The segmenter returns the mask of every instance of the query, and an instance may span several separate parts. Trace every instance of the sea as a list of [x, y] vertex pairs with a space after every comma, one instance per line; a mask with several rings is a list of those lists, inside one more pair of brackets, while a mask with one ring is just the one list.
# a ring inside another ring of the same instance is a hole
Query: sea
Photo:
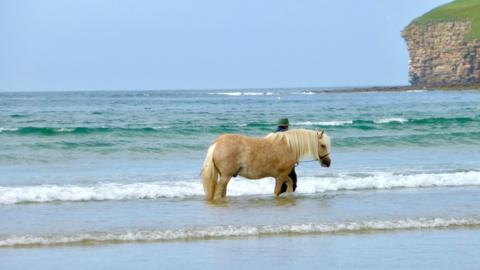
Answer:
[[[480, 91], [441, 91], [424, 89], [394, 92], [325, 92], [315, 88], [286, 89], [131, 91], [22, 92], [0, 93], [0, 269], [260, 269], [476, 269], [480, 266]], [[275, 130], [277, 118], [289, 117], [291, 128], [323, 130], [332, 138], [331, 168], [324, 168], [307, 157], [296, 167], [298, 187], [295, 193], [274, 198], [274, 179], [249, 180], [238, 176], [229, 182], [227, 200], [215, 203], [205, 201], [200, 173], [206, 151], [216, 137], [230, 132], [261, 138]]]

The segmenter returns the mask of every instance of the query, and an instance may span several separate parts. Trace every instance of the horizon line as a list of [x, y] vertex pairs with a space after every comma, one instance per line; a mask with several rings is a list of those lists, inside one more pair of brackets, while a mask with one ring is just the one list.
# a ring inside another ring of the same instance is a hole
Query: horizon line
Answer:
[[87, 89], [65, 90], [42, 90], [38, 89], [34, 90], [0, 90], [0, 93], [46, 93], [69, 92], [112, 92], [119, 91], [117, 92], [126, 91], [215, 91], [226, 90], [231, 91], [254, 90], [277, 90], [300, 89], [308, 88], [319, 89], [324, 89], [328, 88], [337, 89], [349, 89], [362, 88], [385, 87], [396, 87], [413, 86], [410, 84], [392, 84], [390, 85], [358, 85], [336, 86], [306, 86], [284, 87], [256, 87], [234, 88], [181, 88], [175, 89], [171, 88], [157, 89]]

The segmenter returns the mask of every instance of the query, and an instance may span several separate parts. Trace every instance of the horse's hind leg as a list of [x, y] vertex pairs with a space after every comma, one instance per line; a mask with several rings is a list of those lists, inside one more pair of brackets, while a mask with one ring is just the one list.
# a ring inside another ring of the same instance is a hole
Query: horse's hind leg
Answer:
[[227, 197], [226, 196], [227, 190], [227, 186], [232, 176], [228, 176], [222, 175], [218, 183], [215, 191], [215, 195], [214, 199], [216, 200]]

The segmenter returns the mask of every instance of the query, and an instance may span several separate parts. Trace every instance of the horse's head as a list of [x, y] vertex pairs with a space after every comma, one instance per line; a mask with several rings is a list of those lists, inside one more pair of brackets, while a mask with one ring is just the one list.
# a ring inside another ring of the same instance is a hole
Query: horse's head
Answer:
[[321, 132], [317, 132], [318, 144], [318, 154], [319, 154], [318, 158], [320, 161], [322, 167], [329, 167], [331, 164], [330, 153], [330, 149], [331, 145], [329, 136], [322, 130]]

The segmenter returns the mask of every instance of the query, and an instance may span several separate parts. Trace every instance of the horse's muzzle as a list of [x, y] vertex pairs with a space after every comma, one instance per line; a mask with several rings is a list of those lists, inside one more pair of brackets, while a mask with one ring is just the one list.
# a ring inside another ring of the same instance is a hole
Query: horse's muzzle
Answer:
[[330, 167], [331, 163], [331, 160], [329, 156], [322, 158], [321, 161], [321, 166], [324, 167]]

